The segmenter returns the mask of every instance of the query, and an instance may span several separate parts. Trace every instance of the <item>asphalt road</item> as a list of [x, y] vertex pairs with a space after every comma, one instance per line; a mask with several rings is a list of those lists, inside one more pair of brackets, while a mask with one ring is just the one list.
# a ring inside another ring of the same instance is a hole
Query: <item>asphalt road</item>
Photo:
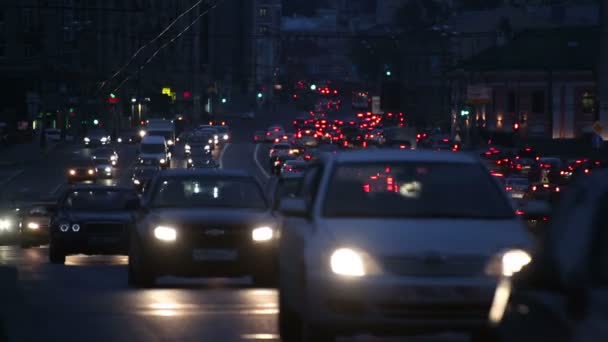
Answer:
[[[159, 287], [154, 289], [132, 289], [127, 286], [127, 256], [69, 256], [65, 266], [48, 264], [47, 247], [24, 249], [14, 246], [1, 246], [0, 251], [0, 307], [1, 320], [0, 340], [22, 341], [277, 341], [277, 293], [275, 289], [259, 289], [251, 287], [249, 278], [235, 279], [193, 279], [161, 278]], [[64, 180], [66, 166], [75, 154], [86, 155], [91, 152], [77, 145], [54, 152], [52, 156], [38, 163], [25, 166], [15, 175], [15, 170], [8, 170], [9, 179], [0, 171], [0, 179], [4, 191], [20, 191], [30, 188], [48, 194], [55, 193]], [[264, 151], [250, 142], [254, 129], [266, 127], [269, 123], [290, 121], [289, 117], [277, 115], [252, 121], [238, 121], [233, 124], [234, 140], [224, 148], [214, 153], [223, 168], [248, 170], [262, 181], [268, 179], [254, 158], [256, 151], [263, 159]], [[136, 152], [135, 146], [117, 146], [121, 158], [116, 180], [109, 182], [128, 184]], [[457, 336], [407, 338], [408, 341], [467, 341]], [[357, 337], [349, 341], [376, 341], [370, 337]], [[174, 165], [183, 163], [178, 157]], [[388, 341], [404, 341], [403, 337]]]

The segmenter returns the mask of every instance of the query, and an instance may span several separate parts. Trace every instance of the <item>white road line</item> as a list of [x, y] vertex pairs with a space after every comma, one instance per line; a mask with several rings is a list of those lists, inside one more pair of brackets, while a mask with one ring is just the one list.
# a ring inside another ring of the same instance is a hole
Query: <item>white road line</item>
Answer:
[[14, 172], [9, 176], [5, 179], [0, 182], [0, 187], [2, 187], [8, 184], [24, 172], [25, 171], [21, 169]]
[[263, 174], [267, 179], [270, 178], [270, 175], [265, 169], [260, 162], [258, 158], [258, 154], [261, 144], [257, 144], [255, 149], [253, 159], [254, 157], [254, 161]]
[[227, 149], [227, 148], [232, 144], [229, 143], [225, 144], [220, 152], [219, 158], [219, 167], [223, 169], [223, 158]]

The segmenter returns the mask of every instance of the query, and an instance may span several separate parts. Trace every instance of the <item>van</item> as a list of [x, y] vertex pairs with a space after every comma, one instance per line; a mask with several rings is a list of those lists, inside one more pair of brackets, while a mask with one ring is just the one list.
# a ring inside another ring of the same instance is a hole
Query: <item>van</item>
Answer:
[[164, 169], [170, 166], [171, 155], [168, 148], [167, 143], [164, 137], [158, 136], [145, 136], [142, 140], [139, 150], [139, 165], [149, 165], [154, 166], [158, 165]]

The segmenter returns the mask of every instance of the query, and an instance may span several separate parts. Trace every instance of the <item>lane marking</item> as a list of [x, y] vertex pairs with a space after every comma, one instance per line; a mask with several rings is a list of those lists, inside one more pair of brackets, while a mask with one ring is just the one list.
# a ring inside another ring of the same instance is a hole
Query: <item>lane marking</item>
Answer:
[[260, 162], [258, 158], [258, 154], [261, 144], [257, 144], [255, 149], [254, 152], [254, 161], [265, 177], [267, 179], [271, 178], [270, 177], [270, 175], [265, 169]]
[[223, 159], [226, 151], [229, 146], [232, 144], [228, 143], [226, 144], [225, 144], [220, 152], [219, 161], [219, 167], [223, 169]]
[[9, 184], [11, 182], [16, 178], [21, 175], [24, 171], [25, 170], [21, 169], [14, 172], [5, 179], [4, 180], [0, 182], [0, 187], [2, 187]]

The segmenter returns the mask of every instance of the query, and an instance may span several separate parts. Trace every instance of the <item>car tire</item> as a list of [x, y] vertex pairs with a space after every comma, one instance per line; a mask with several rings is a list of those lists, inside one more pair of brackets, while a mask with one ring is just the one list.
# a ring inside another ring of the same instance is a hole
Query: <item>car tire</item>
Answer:
[[52, 243], [51, 243], [49, 247], [49, 261], [53, 264], [65, 264], [66, 257], [65, 252], [56, 246]]
[[129, 286], [140, 288], [143, 287], [153, 287], [155, 284], [155, 277], [149, 265], [143, 256], [143, 252], [141, 247], [141, 243], [137, 237], [132, 236], [129, 246], [128, 281]]

